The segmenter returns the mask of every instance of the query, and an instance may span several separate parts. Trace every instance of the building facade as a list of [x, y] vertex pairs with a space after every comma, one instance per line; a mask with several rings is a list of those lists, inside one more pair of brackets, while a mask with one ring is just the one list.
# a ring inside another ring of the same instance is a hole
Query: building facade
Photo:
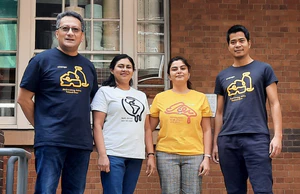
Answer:
[[[194, 89], [206, 93], [213, 93], [215, 78], [220, 71], [232, 64], [232, 59], [227, 49], [226, 32], [231, 25], [238, 24], [245, 25], [249, 30], [252, 43], [251, 56], [255, 59], [267, 62], [272, 66], [279, 80], [278, 89], [283, 115], [283, 152], [280, 157], [273, 160], [274, 184], [274, 193], [280, 194], [300, 192], [299, 182], [300, 174], [300, 80], [300, 0], [274, 0], [270, 1], [252, 0], [77, 0], [1, 0], [0, 6], [0, 128], [4, 133], [4, 147], [21, 147], [32, 152], [33, 138], [33, 130], [26, 119], [16, 101], [19, 83], [28, 62], [31, 57], [45, 50], [57, 46], [53, 36], [56, 14], [66, 10], [74, 10], [82, 14], [86, 23], [86, 36], [84, 44], [80, 46], [80, 52], [90, 59], [95, 65], [99, 78], [99, 85], [108, 75], [108, 65], [114, 55], [120, 53], [126, 53], [133, 57], [137, 64], [137, 70], [134, 76], [134, 86], [146, 92], [150, 102], [157, 93], [169, 88], [165, 69], [169, 58], [178, 55], [185, 56], [192, 66], [191, 79]], [[222, 176], [218, 165], [212, 163], [210, 175], [204, 178], [203, 187], [203, 193], [221, 194], [226, 193]], [[89, 168], [86, 193], [100, 193], [101, 189], [99, 174], [96, 164], [96, 152], [92, 152]], [[145, 166], [143, 167], [135, 193], [160, 193], [158, 175], [147, 178], [145, 174]], [[28, 193], [33, 193], [35, 177], [33, 156], [29, 163]], [[4, 178], [7, 158], [4, 157]], [[272, 134], [272, 119], [269, 123]]]

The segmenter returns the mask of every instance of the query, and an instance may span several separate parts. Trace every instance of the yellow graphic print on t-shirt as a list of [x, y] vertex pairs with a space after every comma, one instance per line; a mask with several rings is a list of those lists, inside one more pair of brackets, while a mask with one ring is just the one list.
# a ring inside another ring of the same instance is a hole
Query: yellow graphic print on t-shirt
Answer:
[[78, 66], [75, 66], [75, 72], [69, 71], [61, 76], [60, 79], [60, 84], [61, 86], [65, 86], [69, 87], [71, 86], [79, 88], [82, 87], [87, 87], [90, 85], [87, 82], [86, 77], [83, 71], [82, 72], [82, 67]]
[[239, 79], [236, 80], [227, 87], [227, 91], [228, 95], [229, 96], [231, 101], [237, 101], [242, 99], [246, 97], [245, 93], [247, 92], [251, 92], [255, 89], [254, 88], [252, 85], [252, 79], [250, 75], [250, 72], [246, 72], [242, 74], [242, 79], [239, 80]]

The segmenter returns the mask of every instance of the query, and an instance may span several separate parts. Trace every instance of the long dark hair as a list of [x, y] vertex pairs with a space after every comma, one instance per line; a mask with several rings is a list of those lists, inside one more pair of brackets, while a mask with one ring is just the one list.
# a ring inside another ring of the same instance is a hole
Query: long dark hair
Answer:
[[[114, 70], [115, 67], [118, 61], [122, 59], [126, 59], [126, 58], [131, 62], [133, 69], [134, 72], [135, 70], [135, 64], [132, 58], [126, 54], [118, 54], [120, 55], [116, 55], [111, 62], [109, 68], [110, 70]], [[110, 74], [110, 75], [107, 80], [103, 81], [102, 86], [118, 87], [117, 86], [117, 82], [116, 84], [115, 78], [113, 74]], [[131, 86], [133, 85], [133, 81], [134, 80], [130, 79], [129, 84]]]
[[[167, 74], [170, 75], [170, 69], [173, 62], [181, 60], [179, 61], [181, 61], [187, 66], [188, 70], [188, 71], [190, 74], [191, 66], [184, 57], [179, 56], [175, 56], [177, 57], [173, 57], [172, 60], [171, 58], [168, 64]], [[192, 84], [190, 80], [191, 79], [188, 79], [187, 84], [188, 89], [192, 89]]]

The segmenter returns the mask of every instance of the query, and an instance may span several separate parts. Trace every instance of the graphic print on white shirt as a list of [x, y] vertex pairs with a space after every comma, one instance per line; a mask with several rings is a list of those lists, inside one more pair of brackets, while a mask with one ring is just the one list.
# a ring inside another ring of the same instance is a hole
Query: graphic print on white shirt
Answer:
[[145, 109], [144, 105], [137, 99], [136, 98], [127, 96], [127, 97], [122, 99], [122, 105], [126, 113], [133, 117], [134, 117], [134, 121], [137, 122], [142, 121], [142, 115]]

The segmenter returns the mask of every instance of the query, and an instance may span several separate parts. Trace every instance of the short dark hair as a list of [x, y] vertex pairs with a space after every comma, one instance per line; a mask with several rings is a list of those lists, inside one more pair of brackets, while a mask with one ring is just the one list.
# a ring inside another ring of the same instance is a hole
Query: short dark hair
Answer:
[[[187, 66], [188, 70], [188, 71], [190, 74], [191, 66], [184, 57], [178, 56], [171, 58], [168, 64], [167, 74], [170, 75], [170, 69], [173, 62], [181, 60], [179, 61], [181, 61]], [[188, 78], [187, 85], [188, 89], [192, 89], [192, 84], [190, 80]]]
[[[118, 61], [122, 59], [128, 59], [132, 65], [134, 72], [135, 70], [135, 64], [132, 58], [126, 54], [118, 54], [120, 55], [116, 55], [111, 62], [109, 68], [110, 70], [114, 70], [115, 67]], [[117, 87], [117, 86], [114, 75], [112, 74], [111, 73], [107, 80], [103, 81], [102, 86], [104, 86]], [[129, 84], [131, 86], [133, 85], [133, 81], [131, 78]]]
[[56, 28], [57, 30], [60, 26], [61, 19], [66, 16], [70, 16], [78, 19], [81, 23], [81, 31], [84, 32], [85, 30], [85, 24], [83, 19], [81, 15], [73, 11], [67, 11], [63, 12], [59, 14], [58, 14], [56, 22]]
[[230, 36], [230, 34], [239, 32], [243, 32], [248, 42], [250, 39], [250, 34], [246, 27], [242, 25], [235, 25], [231, 27], [230, 27], [228, 31], [227, 32], [227, 42], [229, 46]]

